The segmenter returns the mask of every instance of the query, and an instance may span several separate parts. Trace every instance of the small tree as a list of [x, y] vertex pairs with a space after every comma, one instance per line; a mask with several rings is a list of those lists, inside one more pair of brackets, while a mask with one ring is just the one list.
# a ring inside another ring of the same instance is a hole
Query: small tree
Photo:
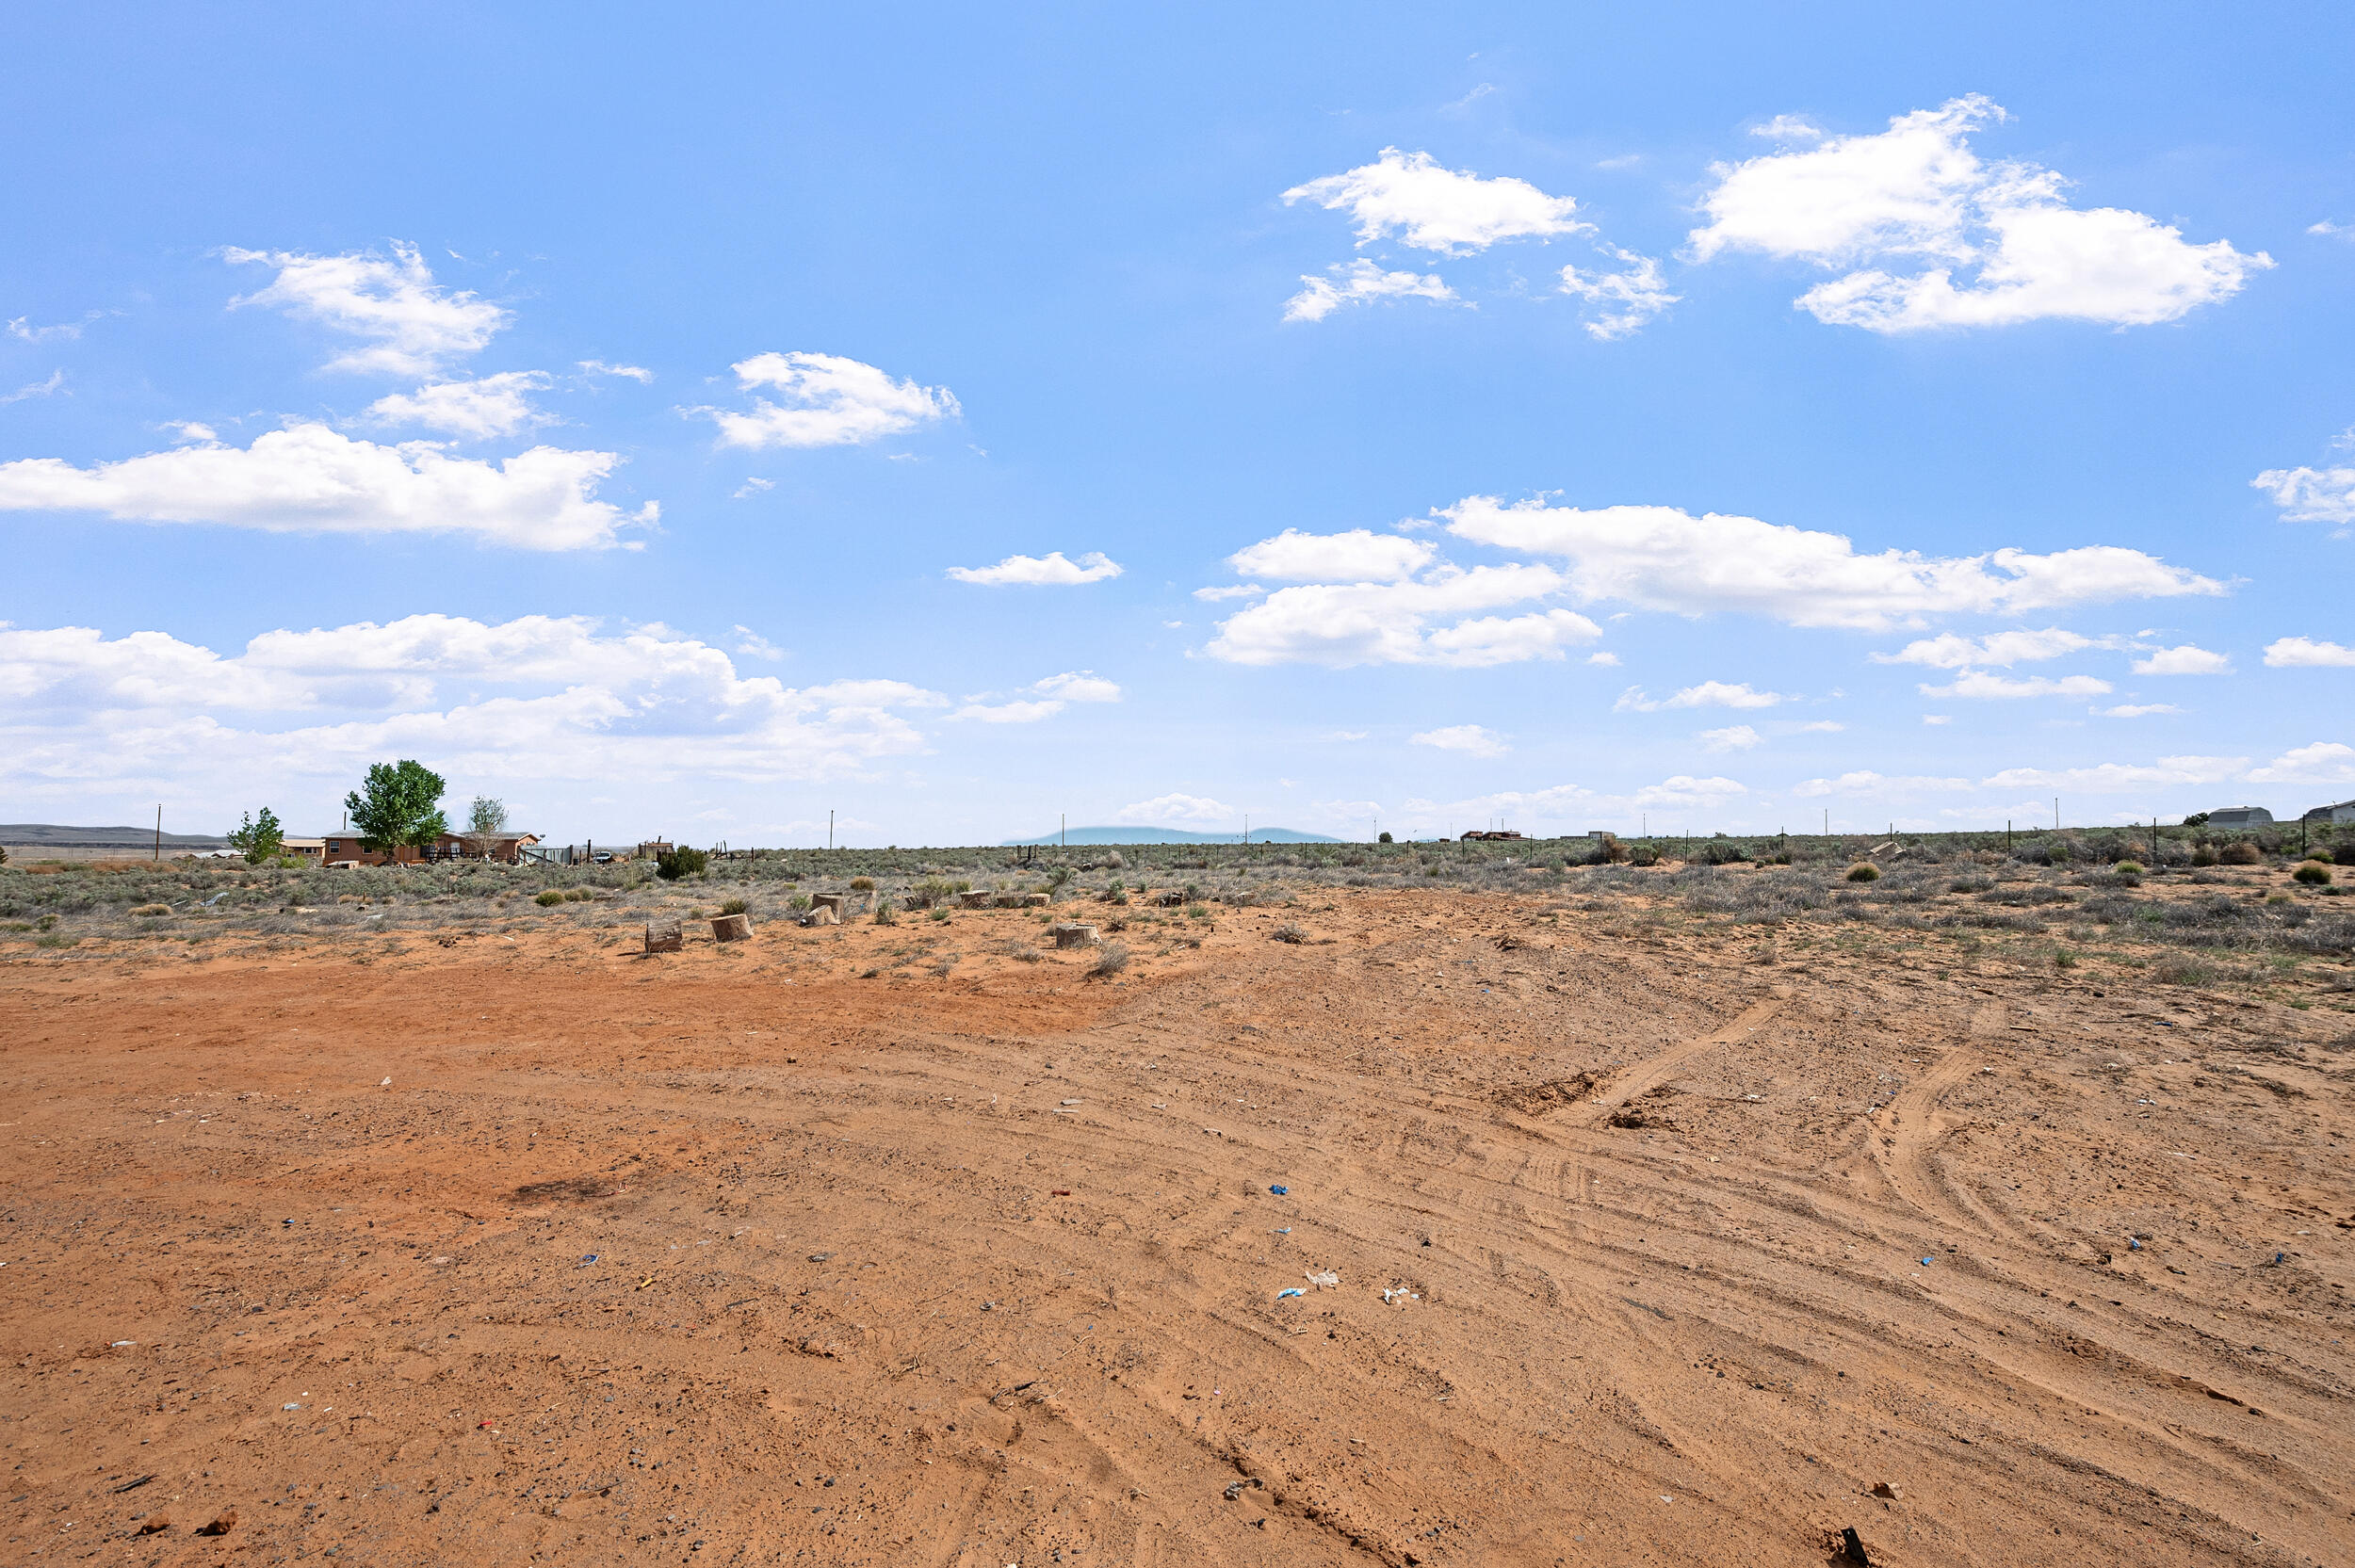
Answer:
[[395, 854], [399, 848], [427, 846], [447, 831], [447, 818], [438, 806], [447, 787], [443, 778], [414, 760], [405, 759], [394, 764], [370, 765], [361, 789], [348, 795], [345, 804], [364, 847], [373, 852]]
[[707, 856], [705, 851], [682, 847], [660, 853], [657, 858], [657, 873], [665, 881], [676, 881], [683, 877], [703, 874], [707, 866]]
[[238, 829], [227, 835], [230, 845], [242, 852], [249, 865], [258, 865], [278, 855], [283, 848], [284, 834], [282, 825], [270, 808], [264, 806], [257, 816], [250, 813], [245, 815]]
[[463, 837], [470, 851], [479, 856], [488, 856], [491, 843], [504, 833], [508, 821], [508, 812], [502, 800], [477, 796], [470, 806], [468, 830]]

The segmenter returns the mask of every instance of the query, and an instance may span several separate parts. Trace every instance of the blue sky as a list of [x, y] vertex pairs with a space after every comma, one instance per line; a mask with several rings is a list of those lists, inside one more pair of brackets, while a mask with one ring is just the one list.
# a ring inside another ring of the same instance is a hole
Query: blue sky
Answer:
[[1692, 8], [1666, 19], [1600, 8], [1029, 8], [1015, 14], [708, 8], [686, 22], [621, 8], [84, 8], [19, 19], [0, 269], [1, 816], [219, 828], [258, 804], [317, 831], [368, 761], [414, 755], [553, 836], [812, 843], [835, 809], [846, 842], [980, 842], [1079, 821], [1427, 834], [1503, 821], [1533, 832], [2000, 826], [2006, 817], [2111, 821], [2249, 800], [2282, 813], [2353, 795], [2355, 142], [2341, 87], [2355, 25], [2319, 4], [2219, 16], [2202, 8]]

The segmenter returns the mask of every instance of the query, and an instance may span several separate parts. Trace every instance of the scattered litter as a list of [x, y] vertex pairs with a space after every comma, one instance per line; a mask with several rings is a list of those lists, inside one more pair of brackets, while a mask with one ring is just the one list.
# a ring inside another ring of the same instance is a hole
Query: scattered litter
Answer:
[[1064, 1099], [1060, 1104], [1064, 1107], [1075, 1107], [1082, 1105], [1083, 1101], [1080, 1099]]
[[447, 1265], [452, 1262], [452, 1257], [446, 1255], [438, 1255], [429, 1259], [432, 1265]]
[[831, 1253], [814, 1253], [807, 1255], [807, 1262], [820, 1263], [829, 1261], [836, 1255]]
[[2130, 1251], [2140, 1251], [2143, 1247], [2142, 1241], [2138, 1238], [2130, 1237]]
[[599, 1260], [601, 1254], [593, 1253], [586, 1254], [580, 1259], [582, 1265], [593, 1264]]
[[1305, 1289], [1298, 1287], [1289, 1287], [1278, 1291], [1277, 1300], [1305, 1296]]
[[138, 1343], [135, 1340], [126, 1339], [113, 1342], [110, 1348], [129, 1348], [134, 1347]]
[[1323, 1288], [1337, 1288], [1340, 1281], [1337, 1272], [1329, 1270], [1303, 1274], [1305, 1279]]
[[478, 1422], [478, 1430], [490, 1430], [495, 1431], [495, 1423], [492, 1420], [487, 1419]]
[[1275, 1229], [1272, 1234], [1284, 1235], [1290, 1235], [1292, 1228], [1288, 1226]]
[[1850, 1563], [1869, 1566], [1870, 1560], [1860, 1538], [1853, 1527], [1843, 1527], [1841, 1532], [1843, 1556]]
[[1224, 1136], [1218, 1129], [1211, 1127], [1204, 1127], [1204, 1132], [1210, 1136]]
[[1071, 1189], [1051, 1189], [1050, 1196], [1063, 1197], [1072, 1196]]
[[642, 1291], [656, 1283], [656, 1277], [651, 1274], [642, 1278], [634, 1288], [634, 1290]]
[[290, 1401], [282, 1404], [282, 1411], [299, 1411], [304, 1407], [298, 1401]]
[[1930, 1267], [1934, 1260], [1932, 1256], [1928, 1255], [1924, 1255], [1920, 1261], [1922, 1267]]
[[1290, 1189], [1284, 1185], [1272, 1185], [1269, 1189], [1272, 1194], [1279, 1196], [1287, 1195]]
[[2278, 1251], [2274, 1256], [2273, 1263], [2277, 1265], [2283, 1263], [2286, 1258], [2286, 1253]]
[[1386, 1304], [1389, 1304], [1401, 1300], [1411, 1301], [1420, 1301], [1419, 1294], [1404, 1286], [1392, 1288], [1383, 1288], [1381, 1292]]

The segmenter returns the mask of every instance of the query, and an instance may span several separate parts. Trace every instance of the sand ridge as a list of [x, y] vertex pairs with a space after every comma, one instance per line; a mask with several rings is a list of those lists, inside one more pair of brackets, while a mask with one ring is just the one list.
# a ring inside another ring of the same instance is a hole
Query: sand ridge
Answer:
[[[214, 1563], [336, 1549], [344, 1560], [809, 1562], [1824, 1563], [1853, 1526], [1877, 1563], [2349, 1561], [2350, 1049], [2344, 1015], [1896, 958], [1763, 963], [1744, 945], [1615, 930], [1537, 897], [1331, 891], [1315, 911], [1226, 914], [1202, 945], [1089, 980], [1084, 953], [940, 977], [859, 978], [896, 934], [863, 926], [650, 959], [559, 934], [192, 962], [9, 962], [3, 1269], [10, 1555]], [[1309, 928], [1306, 945], [1266, 939], [1279, 918]]]

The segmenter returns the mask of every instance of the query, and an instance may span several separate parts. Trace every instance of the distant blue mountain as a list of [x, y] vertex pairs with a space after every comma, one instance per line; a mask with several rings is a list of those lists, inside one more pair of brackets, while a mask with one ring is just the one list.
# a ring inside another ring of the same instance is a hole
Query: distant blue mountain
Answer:
[[[1051, 832], [1037, 837], [1004, 841], [1005, 847], [1051, 846], [1064, 841], [1071, 845], [1172, 844], [1240, 844], [1241, 832], [1215, 833], [1160, 828], [1096, 826], [1069, 829], [1062, 834]], [[1252, 843], [1343, 843], [1335, 837], [1281, 828], [1253, 828], [1249, 835]]]

